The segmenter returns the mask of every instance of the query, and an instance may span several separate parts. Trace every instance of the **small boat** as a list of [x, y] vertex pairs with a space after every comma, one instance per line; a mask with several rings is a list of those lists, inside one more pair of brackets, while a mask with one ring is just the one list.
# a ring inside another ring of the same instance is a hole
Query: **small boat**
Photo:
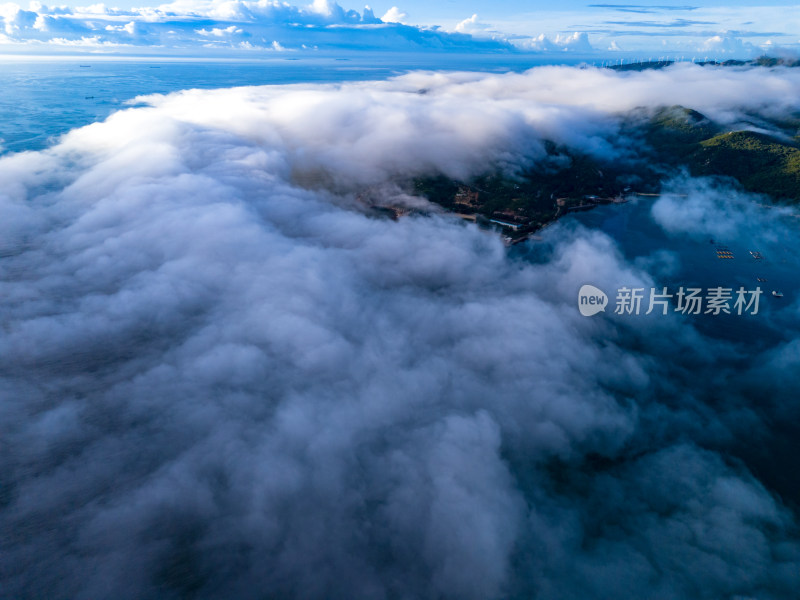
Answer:
[[755, 259], [757, 260], [761, 260], [763, 259], [763, 255], [760, 252], [756, 251], [750, 251], [751, 256]]
[[766, 282], [769, 280], [765, 279], [767, 278], [757, 277], [757, 281], [760, 282]]
[[772, 292], [772, 296], [777, 298], [781, 298], [783, 297], [783, 293], [782, 292], [773, 290]]

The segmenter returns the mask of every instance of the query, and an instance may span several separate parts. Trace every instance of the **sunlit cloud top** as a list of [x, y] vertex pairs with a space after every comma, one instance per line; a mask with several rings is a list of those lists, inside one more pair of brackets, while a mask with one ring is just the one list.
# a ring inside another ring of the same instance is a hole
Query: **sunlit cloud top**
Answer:
[[[766, 53], [794, 53], [800, 44], [800, 24], [787, 7], [724, 7], [683, 5], [589, 4], [558, 10], [517, 6], [519, 12], [472, 3], [463, 14], [451, 11], [437, 20], [417, 3], [353, 9], [329, 0], [319, 0], [303, 5], [271, 0], [180, 0], [157, 6], [115, 8], [100, 4], [85, 6], [49, 6], [32, 1], [27, 8], [15, 3], [0, 4], [0, 53], [86, 52], [119, 54], [252, 55], [281, 52], [396, 51], [551, 53], [605, 57], [626, 54], [674, 56], [746, 58]], [[472, 12], [474, 7], [483, 7], [486, 11]]]

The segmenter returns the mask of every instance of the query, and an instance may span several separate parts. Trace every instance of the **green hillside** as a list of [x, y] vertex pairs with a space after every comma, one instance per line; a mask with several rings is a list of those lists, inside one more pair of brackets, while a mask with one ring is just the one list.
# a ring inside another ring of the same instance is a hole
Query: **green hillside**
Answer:
[[[752, 131], [725, 132], [722, 127], [697, 111], [678, 106], [661, 109], [644, 122], [636, 120], [627, 133], [640, 131], [646, 145], [654, 152], [653, 171], [660, 172], [666, 167], [677, 168], [686, 167], [694, 176], [732, 176], [748, 191], [767, 194], [777, 201], [800, 202], [800, 150], [797, 138], [787, 140]], [[797, 136], [799, 120], [784, 118], [781, 122], [766, 124], [787, 136]]]
[[703, 175], [722, 175], [734, 177], [749, 191], [768, 194], [777, 200], [796, 202], [800, 201], [800, 150], [795, 145], [779, 141], [766, 135], [750, 131], [738, 131], [717, 135], [699, 143], [699, 147], [688, 158], [689, 166], [694, 174]]
[[800, 144], [797, 137], [800, 120], [797, 115], [784, 116], [781, 121], [765, 121], [763, 117], [752, 116], [753, 125], [773, 129], [776, 133], [772, 136], [752, 131], [725, 132], [723, 127], [698, 111], [680, 106], [670, 106], [652, 113], [641, 108], [630, 112], [622, 125], [622, 135], [637, 144], [635, 157], [624, 160], [602, 161], [551, 142], [546, 143], [548, 158], [512, 176], [495, 171], [464, 181], [453, 180], [441, 175], [417, 178], [410, 183], [412, 193], [422, 195], [446, 209], [462, 214], [506, 224], [513, 236], [521, 236], [573, 210], [582, 210], [604, 202], [611, 202], [628, 192], [658, 192], [662, 182], [687, 169], [693, 176], [721, 176], [734, 178], [748, 191], [764, 194], [779, 202], [800, 203]]
[[658, 110], [644, 127], [645, 138], [647, 142], [665, 156], [663, 158], [673, 162], [681, 158], [688, 146], [692, 146], [710, 138], [720, 133], [723, 129], [704, 115], [697, 111], [680, 106], [674, 106]]

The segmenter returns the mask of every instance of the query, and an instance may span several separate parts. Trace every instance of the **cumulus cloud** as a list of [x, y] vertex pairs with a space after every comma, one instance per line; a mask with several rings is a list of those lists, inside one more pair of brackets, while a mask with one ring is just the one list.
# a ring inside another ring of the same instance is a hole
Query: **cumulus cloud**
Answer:
[[[369, 185], [387, 190], [402, 177], [435, 173], [467, 178], [495, 164], [508, 169], [540, 159], [545, 138], [608, 159], [625, 154], [618, 115], [629, 108], [675, 102], [718, 115], [798, 108], [800, 76], [787, 71], [728, 71], [689, 66], [639, 74], [549, 67], [515, 75], [415, 73], [386, 82], [195, 91], [138, 99], [144, 104], [68, 134], [49, 150], [0, 158], [0, 356], [0, 537], [4, 591], [14, 597], [302, 597], [307, 598], [692, 597], [791, 598], [800, 583], [796, 516], [748, 468], [737, 437], [752, 436], [769, 443], [770, 410], [747, 396], [735, 350], [676, 318], [644, 319], [635, 328], [621, 316], [587, 320], [573, 306], [579, 285], [654, 284], [651, 273], [627, 261], [614, 241], [602, 233], [567, 224], [549, 229], [536, 257], [512, 257], [496, 236], [437, 213], [392, 221], [374, 216], [356, 194]], [[772, 377], [797, 360], [788, 342], [757, 363]]]
[[[368, 49], [494, 52], [525, 51], [561, 53], [565, 50], [603, 55], [623, 38], [625, 51], [638, 54], [657, 52], [675, 56], [702, 51], [712, 57], [744, 57], [782, 46], [797, 53], [797, 36], [785, 20], [776, 19], [772, 7], [704, 11], [701, 19], [621, 20], [614, 9], [598, 10], [599, 6], [582, 14], [564, 10], [536, 15], [535, 20], [525, 14], [505, 20], [482, 13], [483, 21], [473, 15], [450, 27], [408, 25], [406, 12], [394, 5], [379, 18], [369, 6], [355, 10], [331, 0], [307, 2], [286, 2], [279, 0], [175, 0], [169, 3], [121, 9], [103, 3], [74, 8], [33, 2], [26, 8], [13, 2], [0, 5], [0, 35], [6, 51], [45, 52], [51, 49], [50, 40], [56, 37], [69, 40], [100, 35], [100, 41], [137, 47], [118, 51], [139, 54], [149, 47], [162, 53], [191, 54], [191, 50], [209, 44], [192, 33], [197, 29], [241, 27], [244, 33], [233, 43], [215, 45], [229, 54], [244, 41], [251, 46], [264, 46], [264, 40], [280, 39], [298, 49], [316, 47], [322, 51]], [[112, 28], [134, 22], [138, 29], [133, 33]], [[741, 29], [742, 23], [752, 25], [753, 29]]]
[[472, 15], [456, 24], [455, 31], [459, 33], [467, 34], [479, 39], [505, 40], [516, 49], [527, 52], [544, 53], [559, 53], [568, 52], [586, 54], [596, 53], [596, 49], [591, 44], [587, 32], [574, 32], [570, 34], [556, 34], [554, 38], [543, 33], [536, 37], [518, 34], [512, 35], [504, 33], [491, 24], [481, 20], [477, 14]]
[[761, 53], [761, 49], [749, 42], [746, 42], [739, 38], [728, 35], [715, 35], [705, 40], [698, 50], [715, 54], [725, 54], [741, 56], [755, 56]]
[[595, 50], [590, 43], [588, 35], [584, 32], [574, 32], [573, 34], [567, 35], [558, 34], [553, 40], [542, 33], [536, 38], [520, 39], [514, 40], [514, 44], [518, 47], [528, 50], [540, 52], [550, 52], [567, 51], [590, 54]]
[[318, 0], [307, 6], [297, 6], [283, 2], [242, 0], [220, 1], [178, 0], [170, 4], [126, 10], [106, 7], [102, 4], [74, 9], [49, 7], [35, 2], [28, 11], [13, 3], [0, 6], [0, 20], [4, 33], [3, 43], [43, 51], [54, 45], [76, 43], [91, 39], [95, 44], [135, 46], [139, 50], [153, 48], [160, 52], [191, 53], [192, 48], [209, 48], [209, 36], [227, 38], [218, 47], [227, 50], [246, 44], [250, 48], [269, 48], [274, 39], [291, 40], [283, 43], [294, 49], [314, 48], [322, 50], [360, 49], [433, 50], [509, 51], [513, 48], [505, 41], [476, 40], [467, 35], [450, 33], [433, 28], [412, 27], [401, 23], [406, 16], [393, 6], [380, 20], [368, 6], [362, 12], [346, 9], [331, 0]]
[[472, 16], [458, 23], [455, 28], [457, 32], [473, 34], [484, 34], [492, 28], [489, 25], [479, 21], [477, 13], [472, 15]]
[[392, 6], [381, 18], [382, 21], [388, 23], [401, 23], [407, 18], [407, 14], [403, 12], [395, 6]]

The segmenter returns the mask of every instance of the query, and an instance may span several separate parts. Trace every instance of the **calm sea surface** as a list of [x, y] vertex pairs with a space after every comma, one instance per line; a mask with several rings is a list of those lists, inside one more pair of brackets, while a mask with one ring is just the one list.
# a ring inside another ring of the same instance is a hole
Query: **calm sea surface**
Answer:
[[42, 149], [51, 143], [54, 136], [107, 117], [110, 113], [124, 107], [125, 102], [143, 94], [164, 93], [193, 88], [212, 89], [238, 86], [384, 79], [418, 69], [439, 70], [520, 71], [542, 64], [543, 60], [535, 57], [454, 55], [438, 56], [409, 54], [389, 57], [352, 58], [282, 59], [241, 62], [233, 62], [101, 60], [84, 57], [54, 61], [0, 59], [0, 153]]

